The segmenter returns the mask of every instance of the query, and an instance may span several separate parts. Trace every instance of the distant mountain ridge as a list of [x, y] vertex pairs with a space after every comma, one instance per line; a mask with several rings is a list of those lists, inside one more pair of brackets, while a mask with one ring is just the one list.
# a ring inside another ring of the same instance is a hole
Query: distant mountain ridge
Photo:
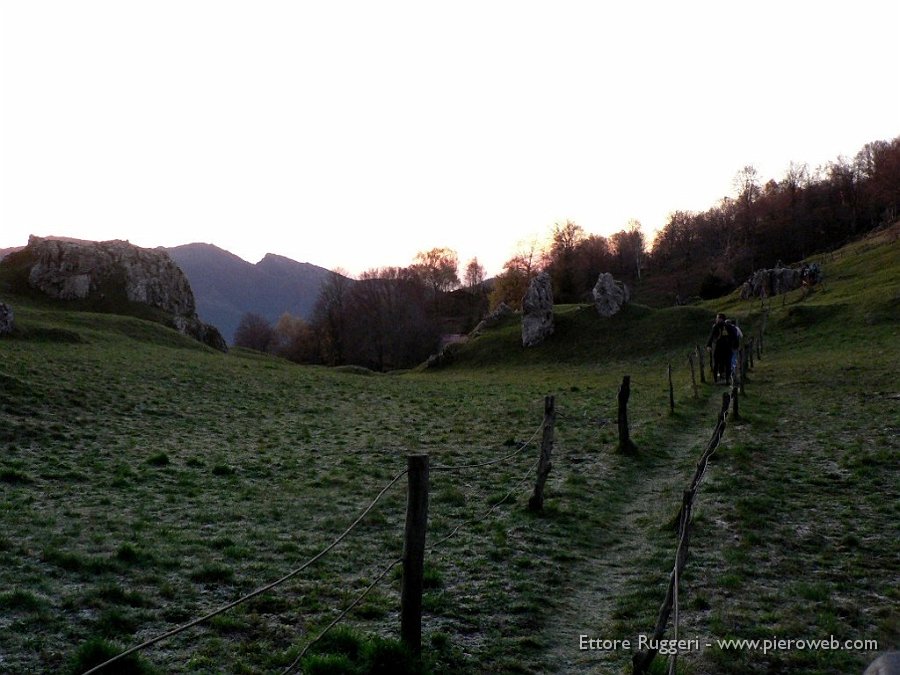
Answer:
[[193, 243], [166, 249], [173, 260], [184, 272], [190, 283], [196, 299], [198, 313], [202, 320], [216, 326], [230, 344], [233, 340], [235, 330], [245, 312], [254, 312], [274, 323], [285, 311], [308, 320], [311, 314], [322, 283], [330, 272], [326, 268], [269, 253], [255, 265], [213, 244]]
[[6, 256], [12, 253], [22, 250], [25, 246], [15, 246], [17, 247], [0, 248], [0, 261]]

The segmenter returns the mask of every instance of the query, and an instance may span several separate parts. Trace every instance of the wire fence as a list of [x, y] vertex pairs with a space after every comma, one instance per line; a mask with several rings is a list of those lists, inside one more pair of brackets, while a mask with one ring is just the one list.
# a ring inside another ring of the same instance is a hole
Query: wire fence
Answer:
[[[739, 398], [743, 396], [748, 364], [754, 345], [761, 359], [761, 347], [767, 317], [765, 313], [756, 335], [740, 347], [732, 377], [730, 392], [723, 393], [721, 406], [716, 425], [708, 442], [697, 463], [696, 469], [687, 489], [683, 492], [682, 501], [678, 516], [678, 539], [673, 567], [670, 576], [665, 598], [660, 608], [650, 644], [659, 645], [665, 633], [666, 627], [672, 617], [675, 644], [678, 644], [681, 617], [680, 610], [680, 588], [681, 576], [686, 563], [689, 546], [693, 505], [708, 470], [710, 460], [720, 445], [727, 427], [729, 410], [733, 408], [732, 419], [740, 419], [738, 404]], [[643, 675], [647, 673], [658, 652], [658, 647], [637, 652], [632, 658], [633, 675]], [[669, 655], [668, 670], [669, 675], [675, 674], [678, 652]]]
[[[428, 552], [433, 553], [465, 527], [485, 520], [522, 487], [532, 474], [538, 473], [538, 481], [529, 508], [537, 501], [539, 510], [542, 503], [543, 482], [550, 470], [550, 452], [553, 442], [553, 425], [557, 415], [571, 424], [606, 427], [612, 420], [591, 416], [581, 410], [581, 415], [556, 411], [553, 397], [545, 397], [545, 418], [527, 440], [519, 442], [515, 450], [487, 461], [456, 465], [433, 465], [430, 470], [452, 473], [498, 465], [513, 460], [534, 444], [539, 435], [543, 435], [540, 455], [503, 496], [483, 512], [461, 521], [447, 534], [428, 547]], [[723, 395], [723, 403], [715, 429], [699, 461], [689, 488], [685, 491], [679, 518], [679, 539], [667, 594], [659, 613], [654, 635], [655, 641], [661, 639], [673, 608], [676, 639], [678, 634], [680, 617], [679, 596], [680, 578], [687, 556], [693, 500], [708, 468], [709, 460], [719, 446], [726, 427], [730, 403], [734, 401], [737, 418], [737, 387]], [[206, 622], [294, 578], [334, 550], [371, 512], [387, 492], [409, 473], [409, 468], [400, 471], [383, 487], [348, 527], [315, 555], [279, 578], [195, 619], [138, 644], [85, 671], [82, 675], [93, 675], [136, 653]], [[297, 668], [311, 648], [344, 619], [404, 558], [394, 559], [376, 575], [372, 582], [347, 605], [330, 623], [305, 645], [294, 660], [281, 674], [286, 675]], [[635, 675], [645, 673], [656, 654], [655, 649], [635, 654], [633, 661]], [[674, 401], [671, 397], [671, 369], [670, 365], [670, 404], [674, 409]], [[670, 664], [670, 673], [674, 668], [674, 656]]]
[[[85, 671], [81, 675], [92, 675], [105, 670], [134, 654], [200, 625], [258, 596], [268, 592], [295, 577], [323, 558], [340, 544], [371, 512], [387, 492], [409, 472], [407, 468], [399, 472], [385, 485], [349, 526], [320, 551], [300, 565], [277, 579], [260, 587], [230, 602], [177, 627], [146, 640]], [[402, 562], [402, 558], [397, 558], [381, 571], [363, 592], [358, 595], [333, 621], [305, 646], [296, 659], [283, 671], [284, 675], [293, 671], [312, 647], [337, 625], [386, 577], [389, 572]], [[528, 440], [519, 443], [515, 451], [489, 461], [459, 465], [434, 465], [431, 470], [452, 472], [470, 470], [500, 464], [519, 456], [533, 443], [544, 427], [543, 422], [532, 434]], [[463, 527], [487, 518], [519, 488], [539, 464], [536, 460], [525, 474], [505, 496], [494, 504], [483, 514], [475, 516], [460, 523], [449, 534], [430, 546], [432, 552], [455, 535]]]
[[[677, 518], [678, 524], [678, 540], [673, 568], [670, 577], [665, 598], [660, 609], [650, 644], [660, 644], [674, 607], [674, 630], [677, 640], [680, 618], [679, 592], [680, 588], [680, 578], [686, 563], [689, 544], [692, 509], [695, 497], [706, 474], [710, 459], [718, 448], [725, 432], [732, 394], [723, 393], [722, 407], [713, 433], [697, 464], [696, 470], [688, 488], [683, 493], [682, 504]], [[634, 675], [642, 675], [647, 672], [658, 651], [655, 647], [635, 653], [633, 660]], [[674, 672], [674, 665], [677, 654], [673, 654], [670, 663], [670, 672]]]

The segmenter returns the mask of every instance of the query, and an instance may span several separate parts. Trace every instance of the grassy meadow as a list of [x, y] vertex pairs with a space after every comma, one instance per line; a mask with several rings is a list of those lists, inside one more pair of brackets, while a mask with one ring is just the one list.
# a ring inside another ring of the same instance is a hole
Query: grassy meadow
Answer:
[[[579, 651], [579, 635], [632, 641], [652, 631], [674, 559], [673, 517], [714, 426], [724, 387], [707, 382], [693, 395], [686, 352], [705, 341], [714, 312], [723, 306], [750, 335], [764, 324], [758, 300], [656, 310], [636, 305], [605, 322], [589, 307], [559, 307], [556, 334], [538, 349], [522, 350], [515, 318], [461, 347], [448, 368], [381, 375], [351, 368], [304, 367], [239, 349], [223, 356], [148, 320], [72, 310], [7, 289], [0, 278], [0, 297], [16, 310], [17, 332], [0, 341], [0, 672], [82, 672], [108, 655], [170, 630], [289, 573], [331, 543], [405, 467], [408, 453], [427, 453], [432, 463], [422, 660], [411, 659], [398, 644], [400, 568], [395, 566], [302, 661], [304, 672], [628, 672], [632, 650]], [[895, 234], [887, 232], [851, 246], [824, 261], [825, 285], [770, 300], [763, 353], [750, 374], [739, 420], [731, 420], [696, 501], [690, 555], [681, 585], [680, 637], [876, 639], [881, 650], [900, 643], [900, 466], [898, 449], [900, 262]], [[130, 672], [281, 673], [319, 633], [402, 553], [406, 479], [400, 478], [349, 536], [318, 562], [272, 591], [145, 650], [128, 664]], [[681, 673], [861, 673], [872, 650], [755, 652], [709, 648], [681, 655]], [[527, 512], [545, 395], [557, 397], [556, 441], [543, 514]], [[637, 454], [616, 452], [616, 393], [623, 374], [631, 375], [630, 423]], [[669, 412], [666, 366], [673, 364], [676, 410]], [[496, 459], [510, 456], [491, 467], [449, 469]]]

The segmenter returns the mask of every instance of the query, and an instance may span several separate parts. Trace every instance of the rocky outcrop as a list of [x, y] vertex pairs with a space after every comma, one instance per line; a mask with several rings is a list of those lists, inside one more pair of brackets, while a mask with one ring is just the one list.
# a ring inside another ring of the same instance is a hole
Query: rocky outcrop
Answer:
[[524, 347], [531, 347], [539, 345], [554, 331], [553, 298], [551, 280], [548, 273], [542, 272], [532, 280], [523, 299], [522, 306], [523, 313], [522, 320], [522, 343]]
[[783, 267], [756, 271], [741, 287], [740, 296], [744, 300], [762, 297], [769, 297], [791, 291], [800, 286], [802, 282], [800, 270]]
[[513, 314], [513, 310], [503, 301], [497, 307], [480, 321], [470, 333], [470, 337], [476, 337], [480, 335], [486, 330], [495, 326], [501, 322], [504, 318]]
[[592, 291], [592, 295], [598, 314], [603, 317], [611, 317], [618, 313], [630, 299], [630, 292], [627, 286], [623, 282], [615, 280], [610, 273], [601, 273]]
[[0, 336], [11, 334], [14, 326], [14, 316], [12, 308], [7, 304], [0, 302]]
[[170, 324], [180, 332], [219, 350], [226, 351], [227, 345], [217, 329], [200, 321], [197, 316], [194, 296], [187, 278], [164, 249], [146, 249], [135, 246], [126, 241], [91, 242], [43, 238], [32, 236], [23, 252], [30, 262], [27, 281], [30, 286], [56, 299], [96, 301], [106, 307], [115, 307], [122, 302], [142, 303], [171, 316]]

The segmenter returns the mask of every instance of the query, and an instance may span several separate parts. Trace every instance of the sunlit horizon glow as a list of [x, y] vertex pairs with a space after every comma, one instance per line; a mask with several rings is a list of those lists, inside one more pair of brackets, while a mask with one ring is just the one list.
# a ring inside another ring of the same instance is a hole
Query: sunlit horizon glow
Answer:
[[0, 247], [24, 245], [30, 233], [96, 240], [125, 239], [146, 248], [208, 242], [253, 263], [270, 253], [358, 274], [367, 268], [410, 264], [418, 251], [444, 246], [458, 251], [461, 267], [475, 255], [492, 276], [523, 242], [546, 236], [555, 222], [575, 221], [588, 232], [608, 236], [637, 219], [649, 241], [673, 211], [704, 211], [733, 193], [732, 180], [741, 167], [753, 165], [763, 181], [780, 179], [792, 161], [818, 167], [841, 156], [852, 158], [866, 143], [900, 136], [900, 58], [895, 47], [900, 4], [869, 0], [853, 3], [765, 0], [750, 6], [709, 1], [608, 3], [460, 2], [445, 6], [417, 2], [243, 3], [228, 1], [129, 3], [90, 0], [78, 2], [0, 3]]

